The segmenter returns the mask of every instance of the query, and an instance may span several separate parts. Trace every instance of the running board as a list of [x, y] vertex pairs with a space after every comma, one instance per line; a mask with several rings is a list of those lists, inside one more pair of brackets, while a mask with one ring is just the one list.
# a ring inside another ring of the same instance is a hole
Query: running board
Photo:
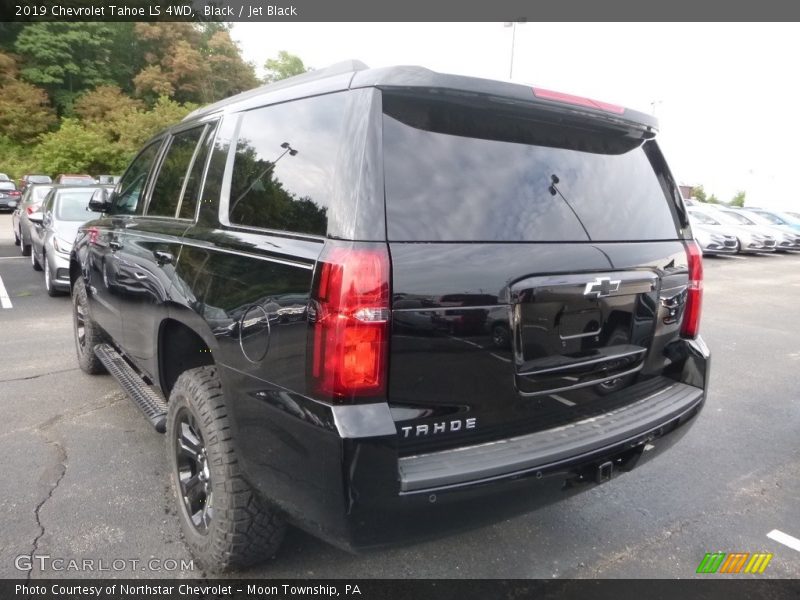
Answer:
[[110, 344], [99, 344], [94, 347], [95, 354], [109, 372], [117, 381], [122, 388], [140, 409], [158, 433], [164, 433], [166, 428], [166, 421], [167, 405], [157, 392], [145, 383], [138, 374]]

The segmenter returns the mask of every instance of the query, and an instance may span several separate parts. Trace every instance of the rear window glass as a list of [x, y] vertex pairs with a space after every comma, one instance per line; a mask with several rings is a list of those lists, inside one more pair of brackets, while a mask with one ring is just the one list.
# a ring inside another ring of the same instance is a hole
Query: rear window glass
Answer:
[[77, 221], [84, 222], [95, 218], [98, 214], [87, 210], [88, 203], [92, 196], [94, 190], [86, 190], [78, 192], [63, 192], [58, 195], [55, 210], [57, 219], [64, 221]]
[[91, 177], [75, 176], [65, 176], [58, 179], [59, 184], [72, 185], [77, 185], [94, 184], [95, 180]]
[[0, 181], [0, 190], [16, 190], [16, 185], [12, 182], [8, 181]]
[[655, 165], [663, 164], [656, 146], [618, 133], [612, 134], [595, 129], [567, 127], [499, 107], [489, 108], [384, 92], [384, 162], [388, 235], [392, 241], [608, 241], [677, 239], [678, 232], [665, 190], [668, 174], [657, 172]]

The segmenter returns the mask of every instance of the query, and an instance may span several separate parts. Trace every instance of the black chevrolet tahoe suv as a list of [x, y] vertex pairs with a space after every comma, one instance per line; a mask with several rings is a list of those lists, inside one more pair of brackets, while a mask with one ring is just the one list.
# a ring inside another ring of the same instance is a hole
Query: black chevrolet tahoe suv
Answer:
[[240, 568], [274, 554], [289, 522], [342, 548], [361, 549], [420, 538], [524, 511], [600, 484], [663, 451], [684, 434], [705, 403], [710, 355], [698, 334], [703, 270], [683, 202], [657, 143], [655, 118], [617, 106], [523, 85], [441, 74], [417, 67], [370, 69], [354, 62], [284, 80], [196, 111], [146, 144], [112, 191], [98, 190], [89, 205], [103, 216], [82, 226], [71, 253], [70, 275], [78, 360], [86, 373], [110, 372], [165, 437], [182, 529], [190, 550], [208, 570]]

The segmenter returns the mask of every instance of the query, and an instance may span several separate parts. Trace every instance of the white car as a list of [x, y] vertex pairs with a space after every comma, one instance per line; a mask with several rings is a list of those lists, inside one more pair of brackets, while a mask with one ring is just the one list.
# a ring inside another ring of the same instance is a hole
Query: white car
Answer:
[[729, 231], [711, 216], [701, 211], [689, 209], [689, 215], [692, 228], [695, 239], [699, 244], [704, 255], [719, 254], [736, 254], [739, 250], [739, 243], [736, 235]]
[[737, 239], [740, 253], [774, 252], [777, 244], [775, 238], [769, 234], [760, 230], [754, 223], [738, 213], [716, 208], [698, 208], [692, 207], [688, 209], [690, 214], [702, 213], [706, 215], [716, 222], [720, 232], [730, 235], [734, 235]]
[[798, 237], [792, 232], [776, 226], [766, 219], [745, 209], [737, 210], [723, 210], [720, 211], [741, 221], [745, 219], [760, 231], [773, 237], [776, 243], [775, 250], [780, 251], [786, 251], [800, 248], [798, 244]]

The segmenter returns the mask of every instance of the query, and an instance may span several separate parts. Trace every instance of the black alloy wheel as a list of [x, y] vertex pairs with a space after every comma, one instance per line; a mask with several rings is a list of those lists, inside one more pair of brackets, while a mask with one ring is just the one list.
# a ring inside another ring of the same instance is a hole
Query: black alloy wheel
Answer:
[[89, 310], [85, 284], [81, 276], [74, 281], [72, 288], [73, 302], [73, 326], [78, 362], [82, 370], [88, 374], [95, 374], [104, 373], [106, 369], [94, 353], [95, 346], [106, 341], [105, 335], [91, 317]]
[[210, 527], [213, 517], [213, 487], [207, 452], [200, 429], [197, 425], [194, 415], [187, 408], [182, 408], [176, 416], [175, 439], [174, 446], [179, 488], [178, 493], [182, 500], [184, 509], [198, 533], [205, 535]]

